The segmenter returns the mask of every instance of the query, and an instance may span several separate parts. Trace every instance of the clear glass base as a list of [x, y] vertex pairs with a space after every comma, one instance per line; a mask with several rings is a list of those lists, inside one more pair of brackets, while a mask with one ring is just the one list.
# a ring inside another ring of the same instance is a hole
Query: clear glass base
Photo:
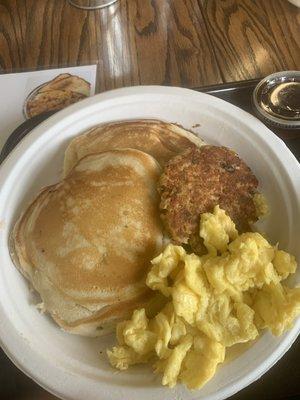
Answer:
[[94, 10], [104, 8], [109, 6], [117, 2], [119, 0], [68, 0], [70, 4], [78, 8], [86, 10]]

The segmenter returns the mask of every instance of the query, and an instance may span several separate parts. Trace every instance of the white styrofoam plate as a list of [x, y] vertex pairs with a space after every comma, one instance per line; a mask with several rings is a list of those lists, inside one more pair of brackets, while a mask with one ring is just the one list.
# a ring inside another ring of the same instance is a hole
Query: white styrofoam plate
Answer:
[[[189, 130], [198, 123], [201, 125], [193, 130], [207, 142], [231, 147], [248, 163], [259, 180], [262, 192], [267, 196], [271, 209], [271, 215], [262, 227], [273, 243], [279, 242], [281, 247], [293, 253], [300, 260], [299, 236], [300, 232], [300, 168], [297, 161], [282, 141], [254, 117], [234, 106], [211, 96], [185, 89], [150, 86], [120, 89], [98, 95], [71, 106], [49, 118], [30, 133], [14, 150], [0, 168], [0, 338], [3, 349], [17, 366], [42, 386], [59, 397], [66, 399], [107, 400], [126, 399], [134, 400], [145, 399], [184, 400], [201, 399], [212, 400], [223, 399], [242, 389], [265, 373], [289, 348], [298, 335], [300, 328], [300, 319], [296, 322], [293, 328], [280, 338], [265, 332], [254, 345], [237, 358], [221, 366], [212, 380], [202, 390], [189, 392], [181, 384], [171, 390], [160, 385], [160, 378], [153, 375], [149, 366], [136, 366], [125, 372], [116, 372], [108, 365], [104, 350], [114, 344], [114, 335], [93, 339], [71, 335], [61, 331], [47, 315], [41, 315], [34, 305], [36, 301], [27, 284], [10, 259], [8, 244], [9, 233], [19, 213], [43, 186], [57, 182], [61, 176], [64, 151], [70, 139], [94, 125], [109, 121], [143, 118], [153, 118], [179, 123]], [[300, 282], [300, 270], [291, 281], [292, 286]]]

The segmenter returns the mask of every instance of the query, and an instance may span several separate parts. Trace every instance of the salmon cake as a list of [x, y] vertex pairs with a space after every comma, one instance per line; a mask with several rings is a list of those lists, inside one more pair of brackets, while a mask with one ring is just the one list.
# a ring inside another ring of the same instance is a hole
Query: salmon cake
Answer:
[[172, 158], [166, 165], [158, 183], [158, 190], [161, 196], [160, 207], [161, 217], [167, 232], [173, 241], [178, 244], [190, 244], [195, 252], [199, 252], [199, 228], [200, 214], [207, 212], [212, 212], [214, 207], [218, 204], [227, 213], [234, 222], [239, 232], [249, 231], [251, 223], [255, 222], [258, 218], [253, 198], [258, 186], [258, 180], [246, 164], [235, 152], [228, 148], [210, 145], [206, 145], [199, 148], [193, 147]]

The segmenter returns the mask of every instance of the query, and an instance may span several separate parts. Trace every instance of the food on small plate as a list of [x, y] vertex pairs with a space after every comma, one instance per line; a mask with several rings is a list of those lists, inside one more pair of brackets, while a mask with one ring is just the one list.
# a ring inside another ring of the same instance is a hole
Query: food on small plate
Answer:
[[166, 162], [172, 157], [184, 151], [185, 149], [203, 145], [205, 143], [194, 134], [174, 124], [164, 122], [155, 120], [135, 120], [131, 121], [121, 121], [103, 124], [95, 127], [72, 140], [66, 150], [64, 164], [64, 174], [67, 175], [77, 161], [86, 155], [113, 149], [118, 148], [134, 148], [145, 152], [153, 156], [159, 163], [163, 167]]
[[30, 118], [49, 111], [59, 110], [87, 97], [90, 95], [90, 83], [79, 77], [69, 74], [61, 74], [52, 80], [42, 85], [32, 92], [27, 98], [25, 104], [25, 111], [26, 117]]
[[195, 252], [200, 253], [205, 250], [199, 237], [198, 232], [199, 218], [201, 214], [212, 210], [218, 204], [225, 210], [234, 222], [240, 232], [250, 231], [250, 224], [258, 220], [257, 209], [254, 200], [254, 196], [257, 192], [258, 180], [243, 160], [232, 150], [225, 147], [207, 145], [200, 148], [193, 147], [174, 157], [167, 163], [160, 179], [158, 189], [161, 196], [160, 206], [162, 219], [165, 227], [172, 240], [178, 244], [190, 244]]
[[30, 118], [43, 113], [50, 111], [58, 110], [66, 107], [76, 102], [85, 98], [85, 96], [79, 93], [73, 92], [68, 92], [61, 90], [48, 90], [41, 93], [37, 93], [34, 97], [27, 102], [27, 114]]
[[212, 212], [201, 214], [199, 233], [206, 248], [206, 254], [199, 256], [187, 253], [183, 247], [172, 244], [168, 244], [160, 255], [152, 260], [152, 267], [147, 276], [146, 283], [152, 290], [161, 292], [169, 301], [154, 318], [149, 319], [143, 308], [135, 310], [130, 320], [121, 322], [117, 327], [117, 335], [118, 345], [107, 351], [110, 364], [123, 371], [133, 364], [151, 362], [155, 371], [162, 374], [162, 384], [172, 387], [178, 382], [182, 382], [190, 389], [200, 388], [215, 375], [217, 366], [224, 361], [227, 348], [239, 343], [253, 341], [259, 334], [261, 330], [267, 328], [275, 335], [280, 335], [292, 326], [293, 321], [300, 312], [300, 288], [290, 288], [282, 281], [295, 271], [297, 266], [294, 257], [272, 245], [258, 232], [248, 232], [239, 234], [233, 220], [217, 205]]
[[14, 228], [12, 240], [13, 257], [18, 268], [41, 296], [43, 309], [48, 312], [59, 325], [67, 331], [82, 335], [97, 336], [110, 331], [115, 327], [116, 321], [129, 317], [132, 310], [143, 305], [147, 305], [153, 297], [153, 292], [146, 286], [145, 281], [151, 259], [161, 251], [163, 238], [158, 206], [159, 200], [156, 187], [162, 169], [152, 156], [132, 148], [122, 150], [113, 150], [85, 157], [80, 160], [64, 180], [57, 184], [43, 189], [20, 218]]
[[60, 90], [69, 92], [78, 93], [87, 98], [90, 94], [90, 83], [81, 78], [77, 76], [65, 73], [67, 74], [61, 74], [51, 81], [42, 86], [39, 90], [39, 93], [45, 92], [51, 90]]

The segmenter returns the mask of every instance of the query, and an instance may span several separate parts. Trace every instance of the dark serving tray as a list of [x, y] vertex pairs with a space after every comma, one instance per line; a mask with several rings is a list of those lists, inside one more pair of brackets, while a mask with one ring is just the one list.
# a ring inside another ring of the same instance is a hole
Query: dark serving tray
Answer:
[[7, 156], [13, 149], [31, 130], [37, 126], [46, 119], [55, 113], [52, 111], [39, 115], [27, 120], [17, 127], [11, 134], [5, 143], [1, 151], [0, 156], [0, 165]]
[[[299, 366], [300, 348], [300, 341], [298, 338], [292, 347], [276, 365], [259, 380], [230, 398], [232, 400], [300, 400], [300, 370]], [[1, 349], [0, 351], [0, 398], [7, 399], [25, 400], [29, 399], [36, 400], [54, 400], [57, 398], [46, 392], [26, 376], [13, 365]], [[254, 115], [251, 103], [252, 92], [259, 80], [246, 81], [198, 88], [196, 90], [207, 93], [227, 101], [245, 110]], [[38, 116], [26, 121], [17, 128], [10, 136], [0, 154], [0, 164], [9, 153], [23, 137], [27, 135], [30, 131], [53, 113], [54, 112]], [[300, 129], [287, 130], [276, 128], [269, 126], [272, 131], [282, 139], [299, 160], [300, 158]]]

